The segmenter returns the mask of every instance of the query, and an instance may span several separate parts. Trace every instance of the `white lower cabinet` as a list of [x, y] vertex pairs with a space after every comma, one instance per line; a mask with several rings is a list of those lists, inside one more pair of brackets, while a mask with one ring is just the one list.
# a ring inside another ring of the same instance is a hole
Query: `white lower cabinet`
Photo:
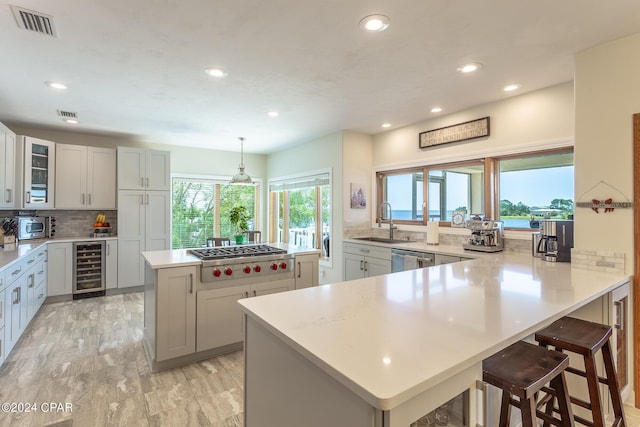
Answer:
[[248, 297], [250, 290], [250, 285], [202, 291], [198, 292], [197, 299], [197, 352], [243, 341], [242, 313], [237, 306], [237, 300]]
[[318, 267], [319, 253], [307, 254], [296, 255], [294, 260], [295, 264], [294, 268], [295, 276], [295, 288], [298, 289], [317, 286], [319, 282], [319, 276]]
[[73, 245], [70, 241], [66, 243], [48, 243], [48, 256], [47, 271], [48, 275], [47, 286], [47, 292], [49, 296], [67, 295], [72, 294], [72, 278], [73, 271], [72, 267], [73, 257]]
[[113, 289], [118, 287], [118, 240], [106, 240], [106, 261], [105, 284], [106, 289]]
[[194, 353], [196, 349], [196, 295], [195, 284], [197, 269], [194, 265], [189, 267], [179, 267], [156, 270], [157, 278], [156, 314], [156, 361], [162, 361]]
[[236, 343], [243, 341], [243, 326], [242, 313], [236, 302], [240, 299], [293, 290], [295, 286], [295, 282], [289, 279], [246, 285], [199, 291], [197, 297], [197, 351], [202, 351]]
[[350, 280], [387, 274], [391, 273], [392, 269], [391, 254], [391, 248], [383, 247], [372, 245], [349, 243], [344, 243], [343, 249], [344, 257], [344, 280]]

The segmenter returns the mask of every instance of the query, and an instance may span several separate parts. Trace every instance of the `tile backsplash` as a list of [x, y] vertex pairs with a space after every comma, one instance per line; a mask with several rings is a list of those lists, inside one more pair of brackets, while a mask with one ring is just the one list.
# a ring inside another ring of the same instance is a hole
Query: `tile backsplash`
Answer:
[[[35, 216], [52, 216], [56, 219], [55, 234], [55, 238], [80, 238], [91, 237], [94, 230], [93, 225], [97, 216], [100, 212], [104, 212], [107, 220], [111, 227], [113, 236], [117, 236], [117, 210], [37, 210]], [[0, 217], [8, 217], [13, 216], [14, 211], [0, 211]]]

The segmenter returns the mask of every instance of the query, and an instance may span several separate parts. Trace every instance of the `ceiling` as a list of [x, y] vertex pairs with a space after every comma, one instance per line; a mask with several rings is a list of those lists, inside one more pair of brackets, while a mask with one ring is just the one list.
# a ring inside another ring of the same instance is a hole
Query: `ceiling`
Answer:
[[[575, 52], [640, 31], [640, 7], [637, 0], [540, 0], [536, 2], [456, 0], [321, 0], [313, 2], [286, 0], [151, 0], [147, 1], [45, 0], [0, 0], [0, 122], [96, 134], [112, 134], [141, 141], [239, 151], [238, 136], [246, 137], [245, 152], [269, 153], [341, 130], [376, 134], [385, 131], [380, 124], [389, 122], [392, 130], [436, 116], [429, 109], [437, 105], [445, 109], [440, 115], [573, 80]], [[10, 3], [53, 17], [57, 38], [28, 31], [17, 26]], [[357, 26], [364, 16], [377, 13], [389, 16], [391, 23], [385, 32], [366, 33]], [[483, 68], [471, 75], [456, 72], [457, 67], [468, 62], [482, 62]], [[229, 75], [218, 80], [203, 72], [207, 66], [222, 66]], [[80, 123], [73, 125], [63, 122], [56, 111], [75, 112]], [[59, 81], [69, 85], [66, 91], [50, 89], [45, 81]], [[504, 93], [501, 87], [514, 82], [522, 85], [518, 92]], [[280, 113], [275, 119], [266, 115], [272, 109]]]

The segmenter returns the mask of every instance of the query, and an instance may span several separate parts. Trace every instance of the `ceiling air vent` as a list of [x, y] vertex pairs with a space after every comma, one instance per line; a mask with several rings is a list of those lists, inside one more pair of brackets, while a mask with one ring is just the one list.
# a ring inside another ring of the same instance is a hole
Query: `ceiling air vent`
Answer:
[[78, 120], [78, 116], [76, 112], [72, 112], [60, 110], [57, 110], [58, 115], [62, 120], [67, 121], [76, 121]]
[[53, 17], [49, 15], [15, 6], [12, 5], [11, 8], [19, 28], [34, 32], [51, 36], [57, 38], [57, 34], [53, 20]]

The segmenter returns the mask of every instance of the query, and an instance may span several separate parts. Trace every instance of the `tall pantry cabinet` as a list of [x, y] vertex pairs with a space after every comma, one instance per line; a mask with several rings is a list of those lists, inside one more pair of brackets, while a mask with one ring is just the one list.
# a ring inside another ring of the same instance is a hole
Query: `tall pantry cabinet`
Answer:
[[144, 285], [144, 262], [140, 252], [170, 249], [171, 233], [170, 227], [171, 199], [170, 162], [170, 152], [126, 147], [119, 147], [117, 152], [118, 176], [118, 288]]

